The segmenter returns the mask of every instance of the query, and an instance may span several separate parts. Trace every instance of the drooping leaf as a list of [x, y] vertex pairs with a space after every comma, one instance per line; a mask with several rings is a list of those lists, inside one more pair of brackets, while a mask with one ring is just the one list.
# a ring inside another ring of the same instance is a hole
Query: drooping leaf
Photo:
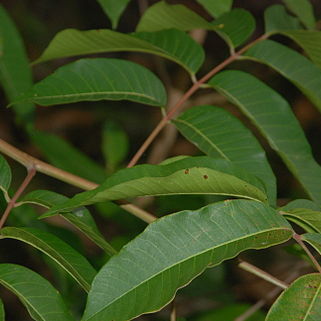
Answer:
[[309, 274], [301, 277], [294, 281], [289, 288], [284, 291], [272, 306], [267, 316], [266, 321], [289, 321], [296, 320], [315, 321], [321, 319], [321, 274]]
[[267, 198], [262, 183], [255, 177], [228, 161], [221, 159], [214, 159], [207, 157], [190, 157], [165, 165], [151, 165], [147, 164], [121, 170], [112, 175], [101, 185], [97, 189], [90, 191], [81, 193], [75, 196], [69, 201], [57, 207], [53, 207], [48, 213], [64, 212], [79, 206], [85, 205], [108, 200], [113, 200], [150, 195], [191, 194], [203, 194], [226, 195], [248, 198], [266, 202]]
[[2, 300], [1, 299], [0, 297], [0, 321], [5, 321], [5, 312]]
[[306, 28], [311, 29], [315, 28], [316, 21], [314, 16], [313, 7], [310, 1], [308, 0], [283, 0], [289, 10], [298, 17], [303, 24]]
[[126, 8], [130, 0], [97, 0], [101, 6], [105, 13], [109, 18], [111, 20], [113, 29], [117, 28], [118, 22], [123, 12]]
[[319, 89], [321, 85], [321, 70], [309, 60], [295, 51], [285, 46], [270, 40], [266, 40], [257, 44], [247, 51], [244, 56], [247, 58], [267, 65], [274, 69], [290, 81], [310, 99], [321, 112], [321, 93]]
[[218, 0], [197, 0], [197, 2], [201, 4], [212, 16], [216, 18], [229, 11], [230, 11], [233, 3], [233, 0], [224, 0], [226, 1]]
[[102, 167], [92, 160], [85, 154], [78, 150], [65, 140], [52, 134], [34, 130], [31, 133], [30, 137], [33, 142], [41, 151], [44, 156], [50, 163], [59, 168], [84, 178], [99, 183], [103, 182], [107, 178], [107, 174], [103, 167]]
[[[13, 22], [5, 10], [0, 3], [0, 37], [1, 41], [0, 50], [0, 82], [4, 89], [6, 95], [9, 102], [13, 101], [24, 92], [30, 89], [32, 85], [32, 79], [31, 72], [23, 43], [18, 31]], [[17, 115], [19, 121], [26, 125], [31, 123], [33, 119], [34, 105], [31, 103], [24, 102], [15, 105], [14, 109]]]
[[198, 148], [209, 156], [217, 158], [222, 158], [231, 161], [238, 166], [242, 167], [262, 180], [265, 184], [269, 198], [270, 204], [274, 205], [276, 198], [276, 180], [269, 164], [266, 158], [265, 152], [257, 140], [250, 131], [239, 120], [224, 109], [212, 106], [197, 106], [189, 109], [179, 116], [174, 122], [175, 125], [183, 135], [198, 147]]
[[166, 93], [163, 85], [157, 77], [147, 69], [132, 62], [118, 59], [94, 58], [90, 59], [82, 59], [59, 68], [55, 72], [33, 86], [31, 90], [21, 97], [20, 100], [31, 101], [43, 106], [62, 104], [84, 101], [111, 100], [127, 100], [157, 106], [164, 106], [166, 103]]
[[251, 13], [246, 10], [242, 9], [234, 9], [229, 12], [224, 14], [213, 22], [211, 23], [215, 26], [217, 26], [216, 32], [224, 39], [231, 48], [237, 47], [245, 42], [251, 35], [255, 29], [255, 20]]
[[24, 304], [32, 318], [37, 321], [72, 321], [74, 320], [68, 311], [60, 295], [47, 280], [36, 273], [22, 266], [11, 264], [0, 264], [0, 284], [1, 284], [19, 297], [20, 301]]
[[[71, 212], [61, 214], [61, 216], [72, 224], [85, 234], [89, 238], [105, 251], [107, 254], [112, 255], [117, 253], [112, 247], [104, 238], [100, 232], [93, 218], [90, 213], [87, 209], [83, 207], [79, 207]], [[49, 208], [61, 204], [65, 203], [68, 199], [67, 197], [57, 193], [51, 191], [41, 190], [37, 190], [29, 193], [22, 198], [20, 204], [29, 203], [35, 204]], [[43, 215], [39, 218], [44, 218], [48, 217], [47, 215]]]
[[9, 203], [10, 199], [10, 198], [8, 194], [8, 190], [11, 184], [11, 182], [12, 176], [10, 167], [5, 159], [1, 154], [0, 157], [0, 189], [4, 194], [5, 198]]
[[74, 29], [65, 29], [57, 34], [50, 43], [43, 53], [34, 63], [38, 63], [53, 59], [97, 53], [124, 51], [140, 52], [157, 55], [173, 61], [180, 65], [192, 74], [196, 73], [204, 61], [204, 52], [201, 46], [183, 31], [173, 29], [154, 32], [146, 32], [130, 34], [126, 34], [109, 30], [94, 30], [82, 31]]
[[102, 149], [106, 162], [107, 167], [111, 172], [115, 170], [120, 163], [124, 160], [127, 155], [129, 147], [128, 137], [121, 127], [115, 122], [107, 121], [104, 126], [102, 132]]
[[295, 175], [306, 191], [315, 202], [321, 205], [321, 195], [319, 186], [321, 186], [321, 168], [316, 162], [313, 157], [309, 143], [306, 139], [303, 131], [293, 113], [287, 101], [276, 92], [253, 76], [249, 74], [239, 71], [229, 70], [220, 73], [212, 78], [208, 83], [212, 86], [226, 97], [233, 103], [240, 108], [242, 112], [250, 118], [254, 124], [266, 138], [272, 147], [280, 156], [294, 175]]
[[75, 250], [69, 245], [54, 235], [39, 229], [31, 228], [26, 228], [6, 227], [0, 230], [0, 238], [9, 238], [19, 240], [32, 246], [38, 249], [50, 257], [66, 271], [87, 291], [89, 291], [92, 281], [96, 274], [96, 271], [87, 260], [87, 259]]
[[309, 244], [321, 255], [321, 236], [320, 232], [318, 233], [306, 233], [301, 236], [303, 241], [307, 242]]
[[267, 8], [264, 13], [265, 27], [265, 32], [268, 34], [272, 34], [281, 31], [295, 30], [302, 29], [300, 22], [297, 18], [292, 16], [288, 14], [284, 6], [282, 5], [272, 5]]
[[236, 200], [212, 204], [196, 211], [185, 211], [166, 216], [149, 225], [144, 232], [128, 244], [101, 269], [94, 280], [88, 299], [83, 321], [93, 321], [97, 320], [112, 321], [122, 321], [131, 319], [144, 313], [156, 311], [172, 300], [177, 290], [187, 284], [208, 267], [218, 265], [223, 261], [234, 257], [239, 253], [247, 249], [259, 249], [282, 243], [289, 239], [292, 234], [291, 228], [285, 220], [272, 209], [262, 203], [245, 200]]
[[141, 31], [152, 32], [172, 28], [187, 31], [195, 29], [204, 29], [213, 30], [217, 28], [200, 16], [194, 12], [183, 5], [169, 5], [164, 1], [160, 1], [155, 4], [151, 6], [147, 9], [137, 25], [136, 31], [140, 32]]

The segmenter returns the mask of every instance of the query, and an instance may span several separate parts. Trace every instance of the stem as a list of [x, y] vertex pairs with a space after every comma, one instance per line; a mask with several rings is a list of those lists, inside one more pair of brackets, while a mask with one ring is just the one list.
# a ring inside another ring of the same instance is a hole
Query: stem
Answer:
[[[33, 168], [34, 170], [55, 178], [59, 180], [80, 188], [86, 190], [91, 190], [97, 188], [98, 184], [87, 180], [55, 167], [42, 161], [27, 154], [23, 152], [1, 139], [0, 140], [0, 152], [1, 152], [17, 161], [18, 162], [28, 168]], [[150, 223], [156, 219], [156, 217], [144, 210], [132, 204], [120, 204], [119, 206], [128, 212], [138, 217], [144, 221]]]
[[311, 252], [308, 248], [304, 243], [302, 240], [301, 235], [295, 233], [293, 237], [296, 242], [300, 245], [309, 257], [315, 266], [319, 273], [321, 273], [321, 267], [320, 265]]
[[32, 179], [35, 175], [36, 174], [36, 170], [34, 166], [32, 166], [27, 169], [28, 171], [27, 175], [16, 192], [13, 197], [9, 202], [5, 211], [0, 220], [0, 230], [1, 230], [5, 223], [9, 215], [17, 200], [29, 184]]
[[244, 262], [244, 261], [239, 264], [239, 267], [246, 271], [247, 271], [267, 281], [283, 289], [289, 288], [287, 287], [290, 286], [286, 283], [276, 278], [270, 274], [263, 270], [247, 262]]
[[175, 321], [177, 320], [176, 305], [174, 300], [171, 305], [171, 308], [170, 321]]
[[177, 102], [173, 107], [169, 108], [169, 111], [153, 130], [142, 145], [138, 150], [129, 163], [127, 167], [131, 167], [135, 165], [139, 160], [143, 154], [159, 133], [174, 116], [178, 113], [182, 106], [201, 86], [203, 84], [213, 76], [220, 71], [225, 67], [231, 63], [236, 60], [247, 50], [258, 42], [265, 39], [269, 36], [264, 34], [252, 42], [245, 46], [237, 52], [231, 55], [225, 60], [215, 67], [209, 72], [205, 75], [199, 80], [194, 83], [190, 88]]

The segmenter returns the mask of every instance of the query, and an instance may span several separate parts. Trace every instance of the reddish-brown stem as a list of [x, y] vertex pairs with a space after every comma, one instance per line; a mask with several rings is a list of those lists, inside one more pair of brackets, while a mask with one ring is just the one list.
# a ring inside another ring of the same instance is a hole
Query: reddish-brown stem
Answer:
[[294, 240], [300, 245], [309, 257], [315, 266], [319, 273], [321, 273], [321, 267], [320, 265], [311, 252], [308, 248], [304, 243], [302, 240], [301, 235], [295, 233], [293, 236]]
[[242, 54], [256, 43], [265, 39], [269, 36], [265, 34], [261, 36], [230, 56], [193, 84], [190, 88], [177, 102], [173, 107], [169, 108], [169, 112], [165, 115], [138, 150], [129, 163], [127, 167], [131, 167], [135, 165], [149, 146], [154, 140], [159, 133], [166, 125], [179, 111], [183, 105], [200, 87], [203, 84], [207, 81], [213, 76], [235, 60], [239, 58]]
[[28, 172], [27, 175], [16, 192], [12, 198], [9, 202], [5, 211], [0, 220], [0, 229], [3, 227], [9, 215], [17, 200], [29, 184], [33, 177], [34, 177], [36, 173], [36, 169], [33, 165], [32, 167], [28, 168]]

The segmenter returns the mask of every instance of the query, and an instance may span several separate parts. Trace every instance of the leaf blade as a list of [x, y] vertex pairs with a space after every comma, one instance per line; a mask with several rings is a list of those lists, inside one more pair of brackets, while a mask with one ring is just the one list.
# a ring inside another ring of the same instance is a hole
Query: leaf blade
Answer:
[[306, 233], [302, 235], [301, 236], [303, 241], [304, 241], [309, 244], [321, 255], [321, 236], [320, 232], [318, 233]]
[[0, 156], [0, 189], [4, 194], [6, 201], [9, 202], [10, 200], [8, 193], [9, 188], [10, 188], [12, 176], [11, 170], [9, 165], [5, 159], [1, 154]]
[[233, 0], [227, 0], [223, 1], [219, 0], [197, 0], [197, 2], [201, 4], [213, 17], [217, 18], [223, 14], [231, 10], [232, 4], [233, 4]]
[[3, 303], [0, 297], [0, 321], [5, 321], [5, 312]]
[[[130, 243], [116, 256], [105, 265], [94, 280], [92, 289], [89, 295], [83, 321], [112, 320], [122, 321], [130, 319], [141, 314], [158, 310], [172, 299], [177, 290], [188, 283], [210, 265], [214, 266], [227, 259], [233, 257], [243, 250], [249, 247], [256, 248], [266, 247], [283, 242], [291, 236], [291, 232], [287, 223], [271, 209], [261, 203], [243, 200], [235, 200], [210, 205], [197, 211], [183, 211], [163, 218], [149, 225], [143, 233]], [[239, 223], [234, 224], [238, 218], [246, 228], [246, 232], [240, 228]], [[147, 294], [148, 288], [152, 288], [154, 293], [159, 294], [152, 297]], [[128, 309], [123, 305], [130, 301], [133, 307]], [[131, 261], [131, 272], [129, 273], [125, 267]], [[253, 219], [257, 214], [260, 218], [255, 225]], [[133, 296], [140, 297], [136, 301]], [[113, 286], [116, 281], [117, 287]], [[229, 226], [228, 231], [225, 226]]]

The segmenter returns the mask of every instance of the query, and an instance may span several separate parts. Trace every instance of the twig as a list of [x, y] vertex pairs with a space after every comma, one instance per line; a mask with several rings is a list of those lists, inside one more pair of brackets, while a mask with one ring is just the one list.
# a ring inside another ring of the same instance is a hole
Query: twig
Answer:
[[231, 55], [225, 60], [214, 68], [199, 80], [194, 83], [190, 88], [177, 102], [168, 112], [158, 124], [144, 142], [133, 157], [129, 163], [127, 167], [131, 167], [135, 165], [149, 146], [152, 143], [159, 133], [174, 116], [179, 112], [183, 105], [201, 86], [203, 84], [213, 76], [220, 71], [225, 67], [239, 58], [242, 54], [256, 43], [265, 39], [269, 36], [265, 34], [245, 46], [237, 52]]
[[302, 240], [301, 235], [295, 233], [293, 236], [294, 240], [300, 245], [309, 257], [315, 266], [319, 273], [321, 273], [321, 267], [320, 265], [311, 252], [308, 248], [304, 243]]
[[176, 307], [175, 300], [174, 300], [171, 305], [171, 308], [170, 321], [176, 321], [177, 319]]
[[[34, 168], [34, 170], [55, 178], [59, 180], [80, 188], [86, 190], [91, 190], [97, 188], [99, 185], [93, 182], [87, 180], [75, 175], [55, 167], [25, 153], [4, 141], [5, 140], [0, 139], [0, 151], [18, 162], [28, 168]], [[157, 219], [156, 217], [144, 210], [132, 204], [117, 204], [122, 208], [128, 212], [136, 216], [146, 222], [150, 223]]]
[[35, 175], [36, 174], [36, 170], [34, 166], [32, 166], [27, 168], [27, 171], [28, 169], [27, 175], [16, 192], [12, 198], [9, 202], [5, 210], [5, 211], [0, 220], [0, 230], [3, 227], [7, 219], [17, 200], [29, 184], [32, 179]]
[[239, 267], [246, 271], [247, 271], [267, 281], [283, 289], [289, 288], [287, 287], [290, 286], [286, 283], [280, 280], [263, 270], [247, 262], [244, 262], [244, 261], [239, 264]]

